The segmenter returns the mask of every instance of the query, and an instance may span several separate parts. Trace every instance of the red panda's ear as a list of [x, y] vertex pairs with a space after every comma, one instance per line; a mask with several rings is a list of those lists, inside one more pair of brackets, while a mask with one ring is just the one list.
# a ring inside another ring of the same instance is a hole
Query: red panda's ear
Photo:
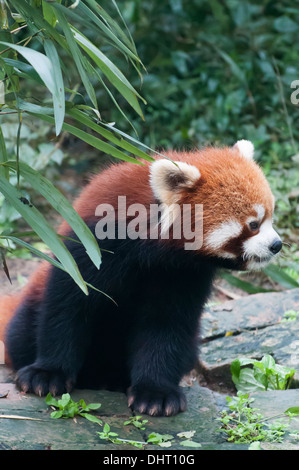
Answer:
[[191, 188], [200, 177], [200, 171], [195, 166], [182, 162], [174, 162], [164, 159], [160, 159], [151, 164], [150, 173], [150, 183], [155, 197], [161, 202], [168, 205], [176, 203], [179, 198], [178, 194], [180, 190], [184, 189]]
[[249, 160], [253, 159], [254, 153], [254, 147], [252, 143], [252, 142], [245, 140], [239, 140], [241, 141], [237, 141], [233, 148], [237, 149], [241, 155], [242, 156], [246, 159]]

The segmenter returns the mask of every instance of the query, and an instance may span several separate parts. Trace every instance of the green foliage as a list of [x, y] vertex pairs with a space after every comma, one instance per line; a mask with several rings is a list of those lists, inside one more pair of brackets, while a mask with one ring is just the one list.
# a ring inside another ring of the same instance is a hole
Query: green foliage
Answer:
[[161, 447], [169, 447], [171, 446], [171, 442], [174, 438], [175, 437], [169, 434], [161, 434], [156, 432], [152, 432], [148, 437], [147, 443], [152, 444], [158, 445]]
[[284, 318], [280, 321], [283, 322], [287, 322], [294, 321], [298, 320], [299, 316], [299, 311], [296, 311], [292, 309], [285, 312], [284, 313]]
[[274, 168], [271, 171], [267, 176], [276, 200], [276, 208], [275, 221], [277, 224], [278, 222], [284, 236], [289, 236], [291, 227], [299, 228], [299, 214], [298, 210], [299, 190], [298, 192], [299, 184], [299, 155], [295, 155], [289, 162], [280, 163]]
[[114, 443], [116, 441], [116, 437], [118, 437], [118, 434], [114, 432], [110, 431], [110, 427], [107, 422], [106, 424], [105, 422], [102, 432], [98, 432], [100, 439], [108, 440]]
[[[46, 404], [56, 411], [51, 412], [51, 418], [56, 419], [62, 418], [64, 419], [73, 418], [77, 416], [81, 416], [92, 422], [103, 426], [103, 430], [98, 432], [97, 433], [100, 439], [108, 441], [114, 444], [128, 444], [138, 448], [142, 448], [147, 445], [152, 444], [162, 447], [170, 447], [174, 439], [174, 436], [167, 434], [162, 434], [155, 432], [150, 433], [146, 441], [139, 441], [120, 438], [118, 433], [111, 431], [110, 425], [107, 423], [103, 424], [101, 419], [88, 412], [97, 410], [101, 407], [101, 403], [92, 403], [87, 405], [82, 398], [78, 402], [74, 402], [68, 393], [62, 395], [61, 399], [56, 399], [49, 393], [46, 398]], [[192, 440], [192, 439], [196, 431], [184, 431], [176, 435], [181, 439], [180, 444], [185, 447], [196, 448], [201, 447], [200, 444]], [[145, 426], [148, 422], [147, 418], [142, 420], [142, 416], [132, 416], [122, 424], [126, 425], [132, 425], [140, 430], [145, 430]]]
[[[232, 362], [231, 367], [232, 379], [238, 391], [242, 393], [249, 393], [264, 390], [285, 390], [289, 387], [296, 371], [294, 369], [276, 364], [272, 356], [266, 355], [259, 361], [248, 358], [238, 358]], [[249, 365], [253, 367], [243, 367]]]
[[73, 418], [76, 416], [81, 416], [95, 423], [100, 424], [103, 422], [98, 418], [88, 412], [91, 411], [98, 410], [102, 405], [98, 403], [92, 403], [87, 405], [83, 399], [78, 402], [74, 402], [71, 397], [68, 393], [62, 395], [61, 399], [57, 400], [49, 393], [46, 398], [46, 404], [51, 407], [58, 408], [58, 411], [53, 411], [50, 416], [54, 419], [62, 418], [66, 419], [69, 418]]
[[[66, 155], [59, 147], [56, 142], [50, 141], [51, 135], [51, 127], [46, 123], [24, 118], [22, 124], [19, 139], [19, 152], [22, 157], [22, 161], [37, 171], [41, 172], [46, 176], [54, 181], [55, 170], [60, 167], [65, 159]], [[2, 141], [2, 152], [0, 149], [0, 155], [3, 155], [4, 149], [6, 152], [6, 161], [15, 159], [16, 153], [16, 137], [18, 129], [18, 118], [16, 114], [2, 115], [2, 117], [0, 112], [0, 144]], [[17, 227], [17, 222], [21, 216], [17, 210], [4, 198], [3, 194], [0, 193], [0, 233], [5, 232], [12, 233]], [[23, 196], [30, 200], [31, 186], [21, 178], [20, 185], [21, 191]], [[17, 174], [10, 172], [10, 182], [16, 186], [18, 179]], [[2, 170], [8, 179], [9, 169], [0, 165], [0, 176]]]
[[145, 430], [145, 429], [144, 425], [148, 423], [148, 420], [144, 419], [143, 421], [142, 416], [133, 416], [128, 420], [127, 420], [122, 424], [127, 425], [132, 425], [137, 428], [141, 430]]
[[[174, 441], [174, 436], [169, 434], [161, 434], [156, 432], [152, 432], [148, 437], [147, 442], [148, 444], [152, 444], [157, 445], [160, 447], [171, 447]], [[194, 441], [192, 439], [195, 434], [195, 431], [184, 431], [177, 434], [180, 439], [185, 439], [180, 441], [180, 445], [185, 446], [183, 447], [197, 448], [201, 447], [201, 444]]]
[[[89, 286], [85, 283], [74, 260], [54, 230], [22, 190], [32, 188], [43, 196], [65, 219], [68, 215], [73, 219], [71, 224], [95, 266], [99, 268], [101, 261], [101, 254], [95, 237], [71, 208], [66, 198], [45, 178], [38, 173], [43, 167], [43, 160], [38, 152], [31, 149], [29, 134], [24, 139], [24, 132], [29, 126], [30, 119], [45, 121], [47, 129], [54, 127], [56, 136], [66, 131], [106, 154], [119, 159], [136, 163], [136, 157], [152, 159], [135, 144], [136, 140], [129, 137], [127, 142], [124, 138], [126, 134], [102, 121], [93, 82], [99, 82], [118, 110], [122, 110], [113, 93], [125, 101], [139, 117], [143, 118], [140, 101], [145, 101], [123, 73], [104, 52], [86, 36], [93, 35], [120, 51], [139, 74], [142, 65], [131, 37], [95, 0], [72, 2], [60, 0], [48, 2], [44, 0], [6, 0], [1, 2], [0, 64], [1, 98], [0, 163], [0, 191], [12, 212], [8, 213], [6, 207], [3, 223], [9, 222], [1, 236], [1, 254], [7, 246], [4, 242], [14, 236], [15, 243], [25, 245], [11, 233], [16, 212], [20, 214], [56, 257], [61, 268], [68, 272], [80, 288], [87, 294]], [[52, 143], [43, 142], [43, 149], [54, 160], [62, 157]], [[17, 115], [17, 121], [8, 125], [3, 116]], [[27, 144], [27, 154], [31, 155], [30, 167], [26, 165], [26, 153], [22, 149]], [[123, 19], [114, 1], [115, 11], [123, 27]], [[82, 128], [93, 129], [96, 135], [92, 135]], [[6, 137], [8, 132], [13, 133], [14, 141]], [[45, 257], [38, 249], [33, 250], [38, 255]], [[74, 105], [73, 100], [79, 96], [79, 100]], [[73, 124], [65, 123], [67, 117]], [[84, 23], [84, 34], [80, 29]]]
[[[249, 398], [249, 395], [238, 392], [237, 397], [228, 397], [226, 398], [230, 412], [223, 410], [221, 414], [221, 418], [217, 418], [221, 423], [221, 427], [218, 431], [223, 431], [226, 435], [228, 441], [238, 443], [247, 443], [267, 441], [270, 442], [281, 442], [288, 426], [288, 424], [284, 424], [278, 421], [269, 424], [265, 422], [268, 418], [264, 418], [262, 414], [258, 412], [261, 410], [250, 407], [254, 400], [253, 398]], [[289, 410], [286, 410], [282, 415], [289, 415]], [[293, 415], [298, 414], [298, 410]]]
[[[169, 434], [161, 434], [156, 432], [152, 432], [148, 437], [146, 444], [153, 444], [157, 445], [161, 447], [171, 447], [171, 446], [175, 437]], [[193, 436], [195, 435], [195, 431], [184, 431], [176, 435], [181, 439], [185, 439], [180, 441], [180, 445], [187, 447], [191, 447], [196, 448], [200, 447], [202, 445], [192, 440]], [[128, 420], [124, 422], [124, 425], [132, 425], [141, 430], [145, 430], [144, 425], [148, 423], [148, 420], [142, 420], [142, 416], [133, 416]]]
[[127, 1], [124, 13], [138, 47], [139, 56], [146, 66], [148, 73], [144, 78], [142, 90], [148, 102], [145, 112], [145, 123], [141, 125], [137, 120], [133, 120], [142, 141], [153, 147], [182, 147], [199, 146], [217, 142], [232, 144], [237, 137], [253, 140], [257, 147], [257, 155], [265, 162], [288, 161], [296, 152], [294, 142], [298, 141], [298, 127], [293, 125], [298, 116], [298, 108], [290, 102], [291, 82], [298, 78], [298, 68], [299, 50], [294, 46], [298, 32], [299, 8], [290, 0], [279, 3], [265, 0], [252, 2], [232, 0], [217, 1], [197, 0], [190, 2], [162, 0], [158, 1]]
[[[132, 445], [138, 448], [143, 448], [147, 445], [156, 445], [160, 447], [171, 447], [174, 441], [174, 436], [169, 434], [163, 434], [156, 432], [151, 432], [148, 437], [146, 441], [140, 441], [125, 439], [120, 438], [118, 433], [112, 431], [109, 425], [106, 422], [104, 426], [102, 432], [98, 432], [99, 438], [105, 440], [112, 442], [114, 444], [127, 444]], [[201, 444], [194, 441], [192, 439], [196, 431], [185, 431], [177, 434], [180, 439], [180, 445], [191, 448], [197, 448], [201, 447]], [[128, 420], [124, 422], [124, 425], [130, 425], [130, 423], [142, 431], [146, 428], [142, 425], [147, 424], [148, 420], [142, 420], [142, 416], [133, 416]]]
[[110, 427], [107, 422], [106, 424], [105, 422], [102, 432], [97, 432], [98, 435], [100, 439], [106, 440], [111, 442], [114, 444], [128, 444], [138, 448], [142, 449], [145, 444], [146, 446], [146, 442], [132, 440], [119, 438], [119, 434], [112, 431], [110, 431]]
[[180, 445], [187, 447], [196, 448], [202, 447], [201, 446], [201, 444], [194, 441], [192, 439], [196, 432], [197, 431], [184, 431], [177, 434], [177, 435], [180, 439], [182, 438], [185, 440], [180, 441]]

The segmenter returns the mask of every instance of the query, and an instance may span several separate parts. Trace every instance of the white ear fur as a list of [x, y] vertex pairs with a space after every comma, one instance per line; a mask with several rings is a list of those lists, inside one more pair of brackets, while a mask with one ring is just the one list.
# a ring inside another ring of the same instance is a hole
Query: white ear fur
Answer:
[[150, 183], [155, 197], [161, 202], [168, 205], [176, 203], [178, 200], [178, 191], [183, 188], [192, 187], [195, 182], [200, 178], [200, 171], [195, 166], [182, 162], [174, 162], [164, 159], [160, 159], [152, 163], [150, 171]]
[[254, 147], [252, 143], [252, 142], [245, 140], [240, 140], [239, 142], [238, 140], [234, 146], [234, 148], [238, 149], [240, 154], [245, 158], [249, 160], [253, 159], [254, 153]]
[[195, 182], [199, 179], [201, 175], [199, 170], [195, 166], [182, 162], [172, 162], [165, 159], [161, 159], [152, 163], [150, 171], [150, 183], [155, 197], [160, 201], [162, 208], [162, 214], [160, 222], [161, 226], [161, 236], [168, 232], [169, 228], [173, 225], [180, 213], [180, 207], [177, 203], [179, 200], [179, 190], [183, 188], [191, 188]]

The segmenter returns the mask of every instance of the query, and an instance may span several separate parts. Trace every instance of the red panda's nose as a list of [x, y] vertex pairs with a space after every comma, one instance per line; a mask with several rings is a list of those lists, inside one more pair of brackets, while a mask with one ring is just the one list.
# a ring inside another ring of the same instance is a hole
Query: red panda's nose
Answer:
[[280, 239], [276, 239], [278, 240], [275, 240], [269, 248], [272, 253], [275, 254], [276, 254], [280, 251], [282, 247], [282, 243]]

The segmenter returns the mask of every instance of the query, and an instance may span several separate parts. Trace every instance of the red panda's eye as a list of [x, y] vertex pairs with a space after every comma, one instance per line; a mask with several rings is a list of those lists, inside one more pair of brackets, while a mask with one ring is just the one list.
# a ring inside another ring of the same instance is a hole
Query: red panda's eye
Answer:
[[254, 231], [258, 230], [259, 226], [259, 223], [256, 221], [251, 221], [249, 225], [251, 230]]

